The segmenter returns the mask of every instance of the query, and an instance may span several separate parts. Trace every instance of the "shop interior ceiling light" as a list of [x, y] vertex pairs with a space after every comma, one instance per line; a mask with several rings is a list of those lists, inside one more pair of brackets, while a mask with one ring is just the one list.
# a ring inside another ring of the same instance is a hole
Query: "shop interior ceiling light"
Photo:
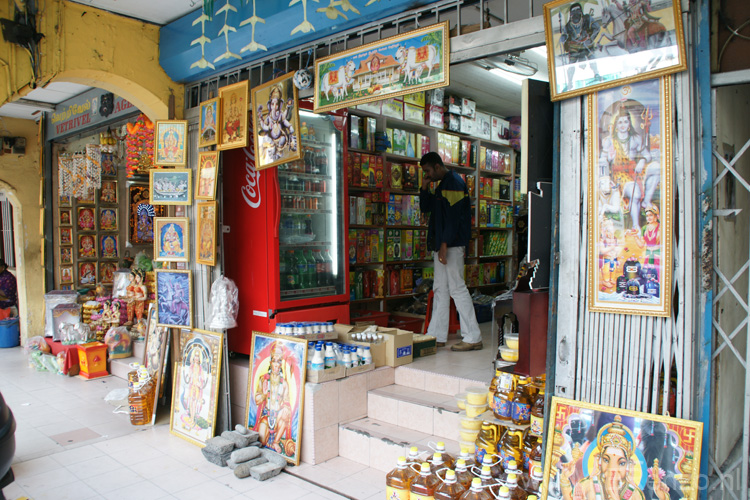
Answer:
[[530, 77], [537, 73], [538, 69], [536, 64], [515, 54], [508, 54], [489, 58], [482, 60], [494, 68], [495, 68], [518, 75]]

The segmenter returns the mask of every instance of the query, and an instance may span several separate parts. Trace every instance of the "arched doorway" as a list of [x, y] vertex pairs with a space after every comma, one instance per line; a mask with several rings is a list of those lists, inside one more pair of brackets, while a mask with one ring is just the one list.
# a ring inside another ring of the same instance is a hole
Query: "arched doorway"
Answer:
[[24, 251], [25, 246], [23, 216], [23, 212], [22, 205], [17, 195], [15, 188], [0, 179], [0, 197], [4, 197], [10, 204], [12, 208], [12, 226], [14, 257], [14, 261], [15, 267], [8, 268], [16, 276], [18, 291], [18, 308], [20, 327], [21, 339], [22, 345], [29, 334], [27, 285], [26, 274], [26, 265]]

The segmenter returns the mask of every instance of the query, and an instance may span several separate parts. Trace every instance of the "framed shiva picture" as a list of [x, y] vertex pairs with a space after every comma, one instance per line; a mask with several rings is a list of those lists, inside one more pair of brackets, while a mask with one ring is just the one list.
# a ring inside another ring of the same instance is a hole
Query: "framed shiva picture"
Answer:
[[658, 316], [669, 316], [671, 312], [673, 179], [672, 166], [672, 89], [670, 76], [600, 91], [588, 98], [589, 145], [588, 186], [589, 212], [588, 267], [589, 311]]
[[192, 276], [190, 270], [174, 270], [156, 269], [156, 286], [157, 326], [192, 328]]
[[253, 123], [251, 128], [254, 134], [256, 157], [256, 168], [260, 170], [296, 160], [301, 158], [298, 100], [297, 88], [293, 83], [293, 72], [267, 82], [252, 89], [252, 109]]
[[543, 5], [551, 99], [554, 101], [642, 80], [649, 79], [685, 70], [687, 66], [679, 0], [667, 0], [656, 2], [648, 0], [554, 0]]
[[170, 120], [166, 121], [156, 121], [154, 129], [154, 165], [167, 166], [185, 166], [187, 163], [187, 142], [188, 122], [185, 120]]
[[219, 153], [216, 151], [199, 152], [198, 172], [196, 181], [195, 200], [214, 200], [216, 196], [218, 171], [219, 167]]
[[212, 146], [217, 144], [217, 128], [218, 110], [219, 98], [214, 98], [200, 103], [200, 112], [199, 129], [198, 146], [199, 148]]
[[160, 217], [154, 219], [154, 231], [155, 235], [154, 244], [154, 260], [161, 262], [188, 262], [189, 256], [189, 223], [187, 217]]
[[149, 169], [150, 203], [156, 205], [188, 205], [192, 203], [191, 193], [192, 181], [192, 170], [188, 169]]
[[307, 350], [305, 340], [253, 331], [246, 407], [247, 417], [247, 427], [259, 432], [261, 445], [280, 453], [290, 463], [298, 465], [300, 460], [300, 452]]
[[161, 217], [166, 215], [166, 206], [162, 205], [153, 205], [150, 201], [150, 194], [151, 190], [147, 184], [128, 182], [128, 238], [127, 242], [128, 246], [143, 245], [152, 245], [154, 241], [154, 236], [153, 221], [155, 217]]
[[314, 111], [319, 112], [348, 107], [362, 103], [384, 99], [449, 85], [449, 27], [447, 21], [400, 34], [344, 51], [316, 60], [314, 84]]
[[[553, 397], [549, 413], [548, 439], [546, 443], [542, 489], [540, 497], [550, 500], [596, 499], [600, 498], [642, 500], [647, 499], [669, 500], [673, 499], [696, 500], [699, 496], [700, 459], [703, 423], [615, 408]], [[541, 464], [532, 462], [529, 468], [542, 468]]]
[[247, 146], [248, 136], [248, 81], [245, 80], [219, 89], [220, 114], [217, 149], [222, 150], [240, 148]]
[[196, 263], [212, 266], [216, 265], [217, 227], [217, 201], [197, 203], [197, 215], [196, 246], [197, 250]]
[[182, 329], [179, 334], [179, 361], [175, 369], [170, 422], [170, 432], [199, 446], [204, 446], [208, 440], [214, 436], [218, 401], [218, 390], [221, 368], [223, 334], [209, 331]]

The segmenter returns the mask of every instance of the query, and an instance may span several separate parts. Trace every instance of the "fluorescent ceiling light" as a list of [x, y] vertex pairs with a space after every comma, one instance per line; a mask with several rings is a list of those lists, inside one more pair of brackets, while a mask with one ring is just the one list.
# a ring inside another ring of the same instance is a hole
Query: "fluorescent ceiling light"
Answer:
[[535, 47], [527, 50], [533, 52], [538, 55], [546, 59], [547, 57], [547, 52], [546, 45], [542, 45], [542, 46]]
[[504, 79], [520, 86], [524, 80], [526, 80], [528, 77], [517, 75], [503, 70], [498, 68], [489, 69], [490, 73], [494, 74], [494, 75]]

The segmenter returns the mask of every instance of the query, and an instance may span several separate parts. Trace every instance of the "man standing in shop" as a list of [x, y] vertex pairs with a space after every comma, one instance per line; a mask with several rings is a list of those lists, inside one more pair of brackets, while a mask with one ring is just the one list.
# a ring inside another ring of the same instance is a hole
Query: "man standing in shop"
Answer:
[[[420, 211], [429, 215], [427, 246], [434, 254], [433, 310], [427, 333], [436, 337], [437, 347], [444, 346], [447, 340], [449, 324], [450, 298], [454, 300], [460, 319], [460, 323], [463, 340], [450, 348], [454, 351], [480, 350], [483, 346], [472, 300], [464, 280], [464, 260], [465, 248], [469, 243], [471, 231], [471, 203], [466, 184], [459, 175], [445, 167], [441, 158], [437, 153], [431, 152], [424, 155], [420, 161], [423, 172], [423, 179], [420, 191]], [[434, 194], [429, 192], [431, 182], [439, 182]]]

